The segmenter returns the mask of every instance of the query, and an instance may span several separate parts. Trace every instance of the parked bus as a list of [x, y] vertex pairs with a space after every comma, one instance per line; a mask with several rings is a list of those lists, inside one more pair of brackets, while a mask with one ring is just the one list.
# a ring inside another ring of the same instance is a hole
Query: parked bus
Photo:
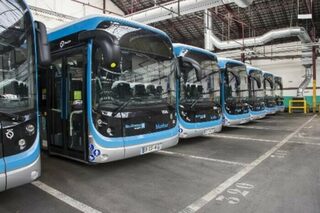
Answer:
[[266, 113], [270, 115], [270, 114], [274, 114], [277, 112], [276, 101], [274, 93], [274, 87], [275, 85], [274, 76], [272, 73], [264, 71], [263, 74], [263, 82], [265, 94], [264, 102], [265, 102], [266, 109]]
[[187, 138], [201, 136], [216, 132], [220, 132], [222, 128], [222, 117], [220, 103], [220, 74], [216, 55], [206, 50], [192, 46], [181, 44], [173, 44], [175, 54], [179, 62], [179, 68], [180, 72], [178, 80], [177, 99], [177, 111], [180, 129], [179, 128], [180, 138]]
[[20, 0], [0, 0], [0, 18], [1, 22], [0, 33], [0, 120], [1, 127], [0, 148], [0, 191], [6, 190], [32, 181], [38, 178], [41, 174], [39, 132], [38, 118], [37, 114], [38, 110], [37, 103], [38, 98], [37, 93], [37, 68], [38, 64], [47, 65], [50, 60], [48, 47], [46, 41], [47, 40], [46, 29], [42, 23], [33, 21], [30, 11], [25, 2]]
[[279, 76], [274, 76], [275, 83], [274, 90], [275, 99], [277, 108], [278, 113], [279, 112], [284, 112], [285, 108], [283, 96], [283, 87], [282, 78]]
[[247, 70], [249, 85], [249, 108], [251, 119], [252, 120], [260, 119], [265, 117], [266, 115], [264, 100], [263, 76], [263, 72], [260, 69], [250, 66], [247, 65]]
[[88, 163], [103, 163], [145, 154], [176, 145], [179, 138], [176, 114], [176, 71], [177, 65], [170, 38], [164, 32], [149, 26], [117, 17], [98, 15], [86, 17], [54, 30], [47, 36], [51, 46], [52, 63], [42, 80], [46, 81], [45, 86], [46, 109], [44, 114], [46, 122], [46, 135], [48, 142], [48, 150], [50, 154], [57, 155]]
[[245, 64], [239, 61], [235, 60], [222, 58], [218, 58], [218, 62], [221, 72], [221, 103], [224, 120], [223, 125], [227, 126], [246, 123], [250, 121], [250, 116], [248, 100], [249, 96], [248, 87], [248, 77]]

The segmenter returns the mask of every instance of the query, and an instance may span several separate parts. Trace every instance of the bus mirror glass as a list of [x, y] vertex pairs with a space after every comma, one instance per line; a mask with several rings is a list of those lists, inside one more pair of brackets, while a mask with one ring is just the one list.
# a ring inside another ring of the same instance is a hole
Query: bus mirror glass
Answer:
[[182, 72], [186, 72], [186, 73], [192, 70], [193, 69], [195, 69], [196, 75], [197, 80], [199, 81], [201, 78], [201, 68], [199, 63], [195, 60], [189, 57], [185, 57], [181, 56], [177, 59], [179, 59], [179, 64]]
[[50, 49], [48, 41], [47, 34], [46, 26], [41, 22], [35, 21], [36, 29], [36, 38], [38, 50], [37, 52], [38, 56], [38, 61], [39, 65], [43, 66], [47, 66], [50, 65], [51, 61]]
[[181, 78], [181, 70], [179, 66], [179, 62], [177, 59], [175, 65], [176, 63], [176, 78], [179, 79]]
[[92, 30], [90, 31], [85, 31], [79, 34], [79, 40], [81, 41], [85, 40], [92, 39], [95, 46], [100, 48], [103, 55], [103, 64], [102, 64], [105, 68], [113, 71], [118, 69], [120, 67], [120, 63], [121, 53], [118, 39], [113, 35], [103, 30]]
[[257, 83], [258, 88], [261, 88], [262, 84], [260, 79], [259, 78], [255, 78], [255, 79]]
[[119, 69], [121, 53], [119, 45], [114, 44], [112, 43], [107, 39], [97, 39], [93, 42], [101, 49], [103, 56], [103, 66], [109, 70], [116, 70], [118, 67]]

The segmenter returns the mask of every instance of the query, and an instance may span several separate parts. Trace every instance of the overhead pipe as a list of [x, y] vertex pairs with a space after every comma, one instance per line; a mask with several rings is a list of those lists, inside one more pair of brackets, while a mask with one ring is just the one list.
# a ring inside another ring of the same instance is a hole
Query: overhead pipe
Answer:
[[132, 20], [137, 21], [141, 23], [148, 24], [161, 21], [182, 15], [193, 13], [211, 8], [219, 6], [226, 4], [234, 3], [240, 7], [246, 7], [250, 5], [254, 0], [222, 0], [224, 1], [218, 0], [193, 0], [183, 1], [179, 0], [181, 1], [177, 1], [166, 3], [150, 8], [131, 14], [127, 15], [126, 18]]
[[305, 78], [298, 88], [297, 92], [297, 96], [303, 96], [304, 91], [310, 82], [312, 78], [311, 65], [312, 67], [312, 48], [313, 44], [311, 39], [308, 33], [304, 28], [300, 27], [294, 27], [272, 30], [260, 36], [251, 38], [240, 39], [228, 41], [221, 41], [217, 36], [213, 34], [212, 25], [212, 18], [210, 11], [206, 10], [204, 15], [205, 27], [205, 49], [211, 50], [215, 47], [222, 50], [248, 47], [259, 46], [263, 45], [273, 40], [281, 38], [293, 37], [295, 36], [299, 38], [302, 43], [302, 64], [305, 68]]
[[305, 67], [305, 78], [301, 83], [298, 88], [297, 92], [297, 96], [302, 98], [304, 91], [309, 84], [312, 78], [311, 66], [307, 66], [309, 67]]
[[292, 27], [290, 28], [286, 28], [274, 30], [272, 30], [260, 36], [256, 37], [226, 41], [221, 41], [217, 36], [212, 33], [212, 31], [206, 33], [207, 37], [208, 35], [209, 37], [205, 39], [210, 43], [205, 45], [209, 47], [210, 50], [214, 47], [215, 47], [222, 50], [229, 49], [233, 49], [245, 47], [260, 46], [265, 44], [273, 40], [281, 38], [294, 37], [298, 37], [301, 41], [302, 43], [306, 44], [310, 44], [313, 42], [312, 41], [306, 30], [302, 27]]

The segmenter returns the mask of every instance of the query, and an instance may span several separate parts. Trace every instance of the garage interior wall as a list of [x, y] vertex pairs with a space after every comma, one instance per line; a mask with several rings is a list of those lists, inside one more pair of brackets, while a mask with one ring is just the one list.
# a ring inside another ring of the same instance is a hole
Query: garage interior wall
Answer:
[[[35, 0], [26, 0], [31, 7], [34, 19], [44, 22], [49, 30], [51, 29], [69, 22], [75, 19], [94, 14], [103, 14], [103, 11], [93, 7], [103, 8], [103, 0], [79, 0], [75, 1], [69, 0], [41, 0], [43, 1]], [[105, 0], [106, 4], [106, 10], [114, 12], [114, 13], [123, 15], [124, 13], [113, 3], [109, 0]], [[33, 8], [40, 8], [46, 10], [44, 11], [38, 10]], [[82, 3], [78, 2], [84, 2]]]
[[[304, 79], [305, 73], [305, 68], [302, 66], [300, 57], [295, 59], [267, 60], [252, 60], [252, 65], [273, 73], [276, 75], [281, 76], [283, 80], [283, 83], [285, 103], [286, 107], [288, 107], [288, 102], [293, 97], [297, 96], [297, 89], [300, 84]], [[304, 92], [304, 96], [311, 107], [312, 105], [312, 79]], [[317, 103], [320, 103], [320, 81], [317, 79]], [[319, 77], [320, 73], [319, 74], [320, 64], [320, 59], [318, 58], [316, 62], [317, 66], [317, 78]]]

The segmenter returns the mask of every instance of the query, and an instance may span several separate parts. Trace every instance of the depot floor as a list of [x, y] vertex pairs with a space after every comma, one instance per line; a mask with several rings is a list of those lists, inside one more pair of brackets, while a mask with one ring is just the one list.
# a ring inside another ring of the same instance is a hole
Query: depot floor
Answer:
[[42, 154], [42, 162], [43, 172], [41, 178], [36, 182], [0, 193], [0, 212], [77, 212], [81, 211], [94, 212], [134, 212], [138, 213], [151, 212], [186, 212], [267, 213], [302, 213], [320, 213], [320, 207], [320, 116], [297, 114], [290, 115], [283, 113], [244, 125], [226, 128], [221, 133], [206, 137], [183, 140], [175, 147], [159, 152], [111, 163], [91, 166], [60, 158], [48, 156], [46, 152]]

